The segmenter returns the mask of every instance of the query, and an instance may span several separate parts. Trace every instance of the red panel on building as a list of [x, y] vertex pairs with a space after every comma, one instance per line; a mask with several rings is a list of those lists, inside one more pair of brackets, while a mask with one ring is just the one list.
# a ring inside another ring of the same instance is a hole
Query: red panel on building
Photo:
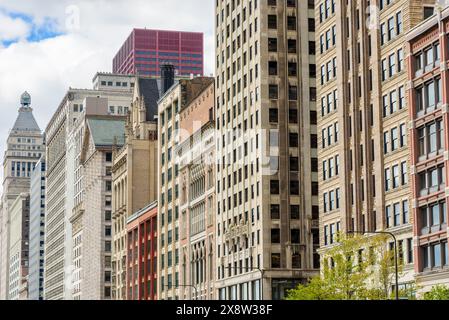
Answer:
[[204, 53], [203, 33], [168, 31], [140, 29], [134, 29], [113, 59], [113, 72], [120, 74], [134, 74], [156, 76], [160, 73], [159, 69], [161, 64], [169, 63], [174, 65], [176, 74], [185, 76], [192, 75], [204, 75]]
[[127, 227], [127, 300], [157, 300], [157, 202], [155, 202], [128, 218]]

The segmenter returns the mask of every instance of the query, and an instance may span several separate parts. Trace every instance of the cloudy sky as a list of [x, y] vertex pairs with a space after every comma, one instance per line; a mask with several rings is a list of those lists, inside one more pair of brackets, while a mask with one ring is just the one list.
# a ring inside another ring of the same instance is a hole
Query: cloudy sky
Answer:
[[206, 75], [213, 72], [213, 29], [214, 23], [213, 0], [0, 0], [0, 150], [2, 158], [7, 135], [15, 120], [21, 94], [26, 90], [31, 94], [35, 118], [43, 131], [48, 121], [69, 87], [82, 88], [91, 88], [91, 81], [97, 71], [112, 72], [112, 58], [134, 27], [170, 30], [205, 32]]

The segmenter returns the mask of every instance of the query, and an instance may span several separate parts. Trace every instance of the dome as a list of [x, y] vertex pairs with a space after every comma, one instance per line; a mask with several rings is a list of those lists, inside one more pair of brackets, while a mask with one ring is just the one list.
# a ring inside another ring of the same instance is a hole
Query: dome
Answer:
[[27, 106], [31, 105], [31, 97], [29, 93], [25, 91], [21, 96], [21, 105], [23, 106]]

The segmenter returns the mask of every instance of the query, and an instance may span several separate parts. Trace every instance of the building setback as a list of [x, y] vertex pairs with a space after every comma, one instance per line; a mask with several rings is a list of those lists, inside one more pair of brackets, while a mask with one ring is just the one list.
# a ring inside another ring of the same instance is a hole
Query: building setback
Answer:
[[171, 64], [175, 66], [177, 74], [187, 76], [191, 74], [198, 75], [203, 75], [204, 71], [204, 54], [203, 33], [170, 31], [139, 29], [134, 29], [131, 33], [116, 55], [113, 60], [113, 72], [121, 74], [148, 75], [155, 76], [159, 74], [160, 67], [164, 64]]
[[316, 141], [315, 36], [314, 7], [312, 1], [243, 1], [222, 0], [215, 3], [216, 67], [216, 109], [217, 149], [216, 222], [217, 280], [218, 298], [224, 300], [255, 299], [280, 299], [284, 297], [286, 290], [316, 274], [319, 268], [319, 256], [315, 253], [319, 243], [318, 216], [318, 198]]
[[127, 220], [126, 232], [127, 234], [127, 278], [128, 300], [157, 300], [157, 239], [157, 203], [153, 202], [144, 208], [130, 216]]
[[[399, 256], [404, 266], [400, 285], [403, 290], [414, 280], [413, 261], [413, 221], [411, 217], [410, 176], [410, 141], [408, 133], [408, 104], [406, 92], [407, 72], [405, 57], [405, 34], [424, 19], [433, 8], [434, 0], [379, 1], [372, 5], [365, 1], [322, 0], [316, 2], [316, 23], [318, 79], [317, 84], [319, 101], [318, 132], [319, 147], [318, 151], [319, 167], [321, 249], [323, 253], [336, 242], [336, 233], [385, 231], [393, 232], [398, 240]], [[393, 239], [389, 237], [387, 245], [393, 250]]]
[[44, 252], [45, 230], [45, 175], [46, 167], [45, 156], [43, 156], [36, 165], [31, 175], [30, 188], [30, 225], [29, 248], [29, 277], [28, 281], [29, 291], [29, 300], [43, 300], [44, 268]]
[[[31, 107], [31, 97], [26, 91], [21, 97], [21, 106], [19, 109], [18, 116], [7, 138], [7, 148], [5, 151], [3, 161], [3, 188], [0, 233], [0, 299], [4, 300], [8, 299], [10, 282], [9, 277], [10, 253], [9, 249], [11, 236], [10, 231], [11, 216], [10, 207], [17, 197], [23, 193], [29, 193], [30, 183], [30, 176], [37, 162], [44, 152], [42, 133], [33, 115], [33, 110]], [[14, 237], [22, 237], [22, 234], [15, 234]], [[21, 229], [16, 228], [16, 231]]]
[[416, 279], [422, 293], [430, 290], [434, 285], [441, 284], [449, 285], [448, 213], [447, 206], [449, 198], [449, 73], [447, 68], [449, 61], [449, 8], [438, 12], [433, 16], [410, 31], [407, 37], [408, 56], [407, 61], [409, 85], [408, 89], [410, 141], [409, 149], [411, 162], [410, 166], [411, 176], [412, 208], [414, 224], [413, 235], [415, 240], [414, 249]]
[[[179, 168], [179, 174], [177, 180], [180, 190], [180, 253], [174, 255], [180, 259], [181, 271], [179, 279], [179, 299], [211, 300], [216, 299], [215, 284], [215, 218], [215, 124], [214, 110], [215, 104], [214, 85], [214, 78], [209, 78], [209, 84], [206, 79], [204, 88], [196, 98], [181, 107], [179, 114], [180, 143], [174, 149], [175, 162]], [[169, 169], [167, 177], [162, 173], [161, 179], [172, 180], [172, 173]]]

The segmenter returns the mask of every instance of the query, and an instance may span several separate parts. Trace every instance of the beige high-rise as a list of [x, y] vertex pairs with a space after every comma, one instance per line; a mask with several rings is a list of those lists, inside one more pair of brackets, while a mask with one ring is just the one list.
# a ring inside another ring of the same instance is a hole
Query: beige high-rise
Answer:
[[[366, 1], [316, 0], [316, 25], [318, 78], [317, 82], [319, 102], [318, 108], [320, 213], [321, 244], [323, 251], [335, 243], [335, 235], [339, 232], [345, 233], [349, 231], [368, 232], [387, 230], [394, 233], [398, 240], [399, 257], [404, 264], [404, 273], [399, 285], [404, 289], [413, 279], [413, 240], [409, 173], [410, 164], [408, 128], [407, 83], [407, 72], [405, 64], [405, 34], [428, 14], [434, 1], [428, 0], [371, 1], [369, 8]], [[388, 246], [393, 247], [392, 237]]]
[[218, 298], [234, 300], [243, 299], [283, 299], [286, 290], [316, 274], [319, 267], [319, 258], [315, 251], [319, 243], [318, 216], [318, 186], [317, 179], [315, 57], [314, 8], [313, 1], [283, 0], [260, 1], [256, 0], [217, 0], [215, 6], [216, 85], [217, 173], [216, 261]]
[[151, 202], [157, 199], [157, 123], [154, 117], [157, 109], [157, 101], [159, 97], [159, 80], [148, 78], [136, 78], [131, 108], [126, 122], [125, 135], [125, 144], [113, 152], [112, 178], [113, 182], [113, 231], [112, 264], [113, 271], [112, 280], [113, 285], [112, 296], [113, 300], [126, 300], [130, 295], [126, 287], [127, 266], [126, 231], [126, 222], [128, 218]]
[[[195, 197], [183, 202], [181, 198], [181, 188], [186, 185], [180, 174], [180, 160], [184, 151], [190, 151], [190, 148], [180, 149], [182, 143], [187, 136], [180, 135], [181, 113], [193, 103], [199, 103], [199, 99], [206, 99], [205, 91], [211, 86], [211, 78], [199, 77], [188, 80], [182, 79], [163, 94], [158, 103], [158, 142], [160, 151], [158, 166], [158, 188], [159, 192], [158, 207], [158, 268], [157, 272], [158, 284], [158, 299], [162, 300], [195, 299], [210, 299], [213, 292], [210, 286], [212, 277], [209, 264], [211, 260], [210, 253], [211, 232], [206, 219], [206, 213], [212, 211], [205, 208], [209, 203], [207, 197], [211, 191], [209, 187], [206, 191], [205, 181], [206, 171], [201, 167], [196, 170], [196, 174], [199, 181], [195, 186], [196, 190]], [[209, 115], [210, 103], [202, 101], [201, 107], [209, 106], [198, 119], [197, 123], [202, 122], [204, 114]], [[189, 121], [184, 121], [185, 131], [189, 133]], [[184, 175], [188, 172], [189, 168], [184, 168]], [[189, 118], [194, 121], [198, 114]], [[188, 115], [194, 111], [187, 111]]]

